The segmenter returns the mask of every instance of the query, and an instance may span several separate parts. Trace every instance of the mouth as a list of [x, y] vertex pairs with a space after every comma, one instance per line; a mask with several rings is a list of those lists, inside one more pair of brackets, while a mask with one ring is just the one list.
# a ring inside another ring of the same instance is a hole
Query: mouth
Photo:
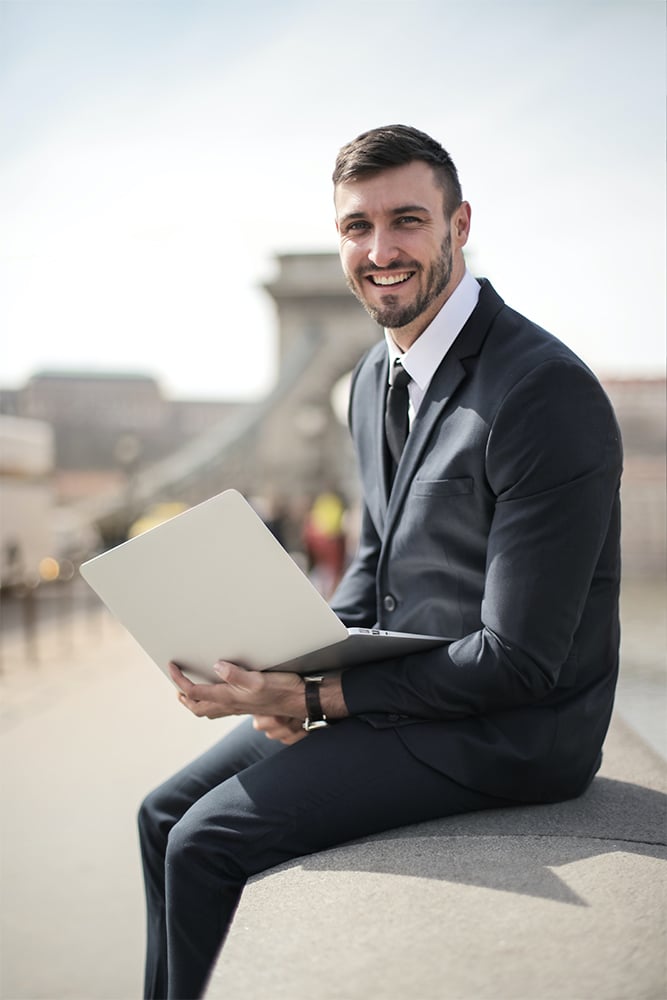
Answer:
[[402, 271], [383, 274], [372, 273], [365, 276], [367, 281], [375, 287], [392, 287], [407, 282], [415, 273], [415, 271]]

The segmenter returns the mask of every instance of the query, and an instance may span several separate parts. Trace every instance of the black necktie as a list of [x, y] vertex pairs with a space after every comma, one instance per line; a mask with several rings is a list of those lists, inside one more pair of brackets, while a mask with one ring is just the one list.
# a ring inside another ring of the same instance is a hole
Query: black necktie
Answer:
[[393, 381], [389, 387], [386, 400], [385, 421], [385, 432], [390, 454], [396, 467], [397, 466], [408, 434], [408, 409], [409, 403], [408, 384], [411, 380], [410, 376], [398, 359], [395, 364]]

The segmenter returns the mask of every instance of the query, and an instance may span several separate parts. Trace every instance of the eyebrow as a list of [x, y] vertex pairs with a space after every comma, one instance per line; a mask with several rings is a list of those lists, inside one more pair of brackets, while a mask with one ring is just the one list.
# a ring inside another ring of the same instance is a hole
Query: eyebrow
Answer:
[[[417, 212], [421, 214], [431, 214], [427, 208], [421, 205], [415, 204], [406, 204], [390, 210], [390, 214], [395, 216]], [[362, 212], [353, 212], [342, 216], [339, 221], [342, 225], [347, 222], [360, 219], [365, 219], [368, 213]]]
[[430, 214], [429, 210], [425, 207], [417, 204], [408, 204], [392, 210], [392, 214], [404, 214], [412, 212], [417, 212], [423, 214]]

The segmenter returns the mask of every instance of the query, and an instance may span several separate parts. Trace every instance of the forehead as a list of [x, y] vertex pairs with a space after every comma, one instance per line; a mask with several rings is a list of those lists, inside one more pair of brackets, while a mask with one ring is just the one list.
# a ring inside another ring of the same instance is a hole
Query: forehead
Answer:
[[422, 161], [415, 161], [402, 166], [392, 167], [369, 176], [340, 183], [334, 190], [334, 199], [338, 220], [350, 214], [374, 215], [391, 213], [405, 206], [421, 206], [433, 213], [442, 212], [443, 200], [443, 189], [438, 183], [431, 167]]

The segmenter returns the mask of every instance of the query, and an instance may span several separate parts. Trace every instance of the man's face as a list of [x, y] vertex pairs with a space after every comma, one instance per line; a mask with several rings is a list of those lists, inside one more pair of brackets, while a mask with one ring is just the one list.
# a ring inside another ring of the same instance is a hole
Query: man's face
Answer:
[[469, 208], [466, 203], [454, 212], [451, 222], [444, 215], [444, 194], [429, 165], [420, 160], [403, 166], [390, 168], [367, 178], [342, 183], [334, 190], [342, 265], [348, 285], [373, 318], [384, 327], [401, 332], [396, 341], [413, 342], [431, 321], [459, 282], [464, 266], [461, 248], [466, 242], [469, 224]]

